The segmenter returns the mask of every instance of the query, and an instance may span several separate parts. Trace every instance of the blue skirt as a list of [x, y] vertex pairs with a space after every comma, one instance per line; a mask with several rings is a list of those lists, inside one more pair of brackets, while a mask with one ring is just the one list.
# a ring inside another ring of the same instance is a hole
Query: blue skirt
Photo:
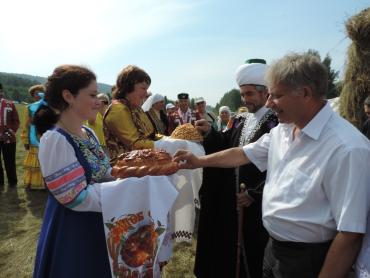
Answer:
[[42, 226], [37, 248], [33, 278], [82, 278], [80, 277], [100, 278], [111, 277], [107, 248], [106, 247], [103, 222], [101, 213], [93, 212], [77, 212], [67, 208], [56, 201], [54, 197], [49, 195], [47, 202]]

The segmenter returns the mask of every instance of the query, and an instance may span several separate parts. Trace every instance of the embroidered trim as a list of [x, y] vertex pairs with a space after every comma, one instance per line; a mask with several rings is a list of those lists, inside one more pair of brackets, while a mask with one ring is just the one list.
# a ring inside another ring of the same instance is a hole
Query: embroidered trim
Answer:
[[60, 170], [44, 178], [47, 186], [50, 191], [61, 204], [65, 205], [72, 202], [81, 191], [87, 187], [84, 169], [78, 164], [80, 163], [75, 162]]
[[65, 183], [65, 184], [58, 187], [59, 188], [51, 189], [48, 185], [48, 187], [54, 194], [55, 195], [62, 195], [62, 194], [67, 192], [68, 191], [73, 190], [73, 188], [77, 186], [85, 180], [85, 176], [83, 175], [81, 176], [79, 176], [73, 179], [72, 180], [68, 178], [69, 181]]
[[247, 138], [243, 138], [245, 137], [246, 130], [246, 126], [244, 124], [243, 129], [239, 142], [239, 146], [241, 147], [249, 143], [251, 139], [255, 136], [256, 133], [261, 127], [268, 119], [270, 116], [274, 114], [275, 113], [271, 110], [268, 110], [263, 116], [261, 119], [253, 129], [252, 131]]
[[174, 232], [172, 235], [172, 239], [184, 239], [191, 240], [192, 238], [192, 233], [188, 231], [181, 230]]
[[[242, 130], [239, 140], [239, 147], [242, 147], [250, 142], [251, 139], [255, 136], [257, 132], [261, 127], [274, 113], [270, 108], [263, 116], [254, 128], [247, 138], [245, 138], [245, 135], [247, 131], [247, 127], [245, 123], [250, 115], [246, 111], [245, 115], [240, 115], [245, 119]], [[239, 173], [240, 167], [236, 167], [235, 170], [235, 178], [236, 192], [239, 192]]]
[[79, 184], [75, 187], [74, 187], [63, 195], [62, 196], [54, 195], [59, 201], [60, 203], [65, 205], [70, 203], [75, 200], [75, 199], [80, 193], [83, 190], [87, 187], [86, 181], [85, 180]]
[[240, 118], [244, 118], [243, 126], [242, 129], [241, 134], [239, 140], [239, 147], [240, 147], [244, 146], [244, 142], [246, 141], [245, 139], [247, 131], [247, 127], [246, 123], [250, 117], [250, 114], [248, 113], [243, 113]]
[[80, 165], [77, 161], [73, 163], [58, 171], [44, 178], [46, 183], [48, 183], [52, 182], [52, 181], [57, 179], [62, 176], [63, 176], [67, 173], [70, 173], [73, 169], [77, 169]]

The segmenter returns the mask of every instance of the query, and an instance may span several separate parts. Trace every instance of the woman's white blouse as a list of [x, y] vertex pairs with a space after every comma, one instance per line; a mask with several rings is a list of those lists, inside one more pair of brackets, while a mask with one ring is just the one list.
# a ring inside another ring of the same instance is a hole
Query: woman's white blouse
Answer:
[[[78, 161], [74, 149], [64, 136], [55, 130], [51, 130], [46, 132], [40, 139], [39, 158], [41, 169], [46, 185], [49, 190], [60, 203], [75, 211], [92, 211], [101, 212], [101, 189], [102, 183], [97, 183], [87, 184], [84, 169]], [[106, 178], [110, 178], [110, 169], [106, 174]]]

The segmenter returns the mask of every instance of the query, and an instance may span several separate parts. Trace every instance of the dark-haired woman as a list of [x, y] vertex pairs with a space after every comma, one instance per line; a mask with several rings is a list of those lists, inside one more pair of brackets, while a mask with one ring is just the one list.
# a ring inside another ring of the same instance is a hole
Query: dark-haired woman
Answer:
[[111, 277], [109, 262], [105, 239], [100, 201], [100, 195], [101, 181], [110, 178], [110, 167], [109, 162], [94, 133], [82, 124], [85, 120], [95, 119], [100, 104], [97, 95], [97, 86], [95, 74], [88, 69], [79, 66], [65, 65], [56, 68], [51, 76], [47, 79], [45, 97], [48, 106], [41, 106], [35, 114], [34, 123], [38, 132], [43, 134], [40, 140], [39, 157], [41, 169], [49, 194], [38, 244], [33, 277], [73, 278], [88, 277]]
[[147, 90], [151, 83], [149, 75], [143, 70], [135, 66], [129, 65], [120, 72], [117, 78], [116, 85], [116, 89], [113, 94], [113, 98], [112, 103], [105, 114], [103, 123], [106, 142], [110, 157], [113, 163], [118, 154], [136, 149], [154, 148], [154, 141], [161, 137], [156, 135], [155, 130], [146, 113], [142, 110], [141, 106], [147, 97]]

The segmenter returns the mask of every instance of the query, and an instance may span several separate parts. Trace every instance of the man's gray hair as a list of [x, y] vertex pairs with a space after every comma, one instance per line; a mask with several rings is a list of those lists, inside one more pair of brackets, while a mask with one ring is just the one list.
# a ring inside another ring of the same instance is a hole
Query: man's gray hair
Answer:
[[317, 56], [307, 53], [302, 54], [294, 53], [290, 53], [282, 58], [274, 62], [269, 68], [266, 75], [266, 80], [269, 88], [270, 87], [278, 85], [282, 85], [294, 90], [296, 90], [304, 86], [309, 86], [316, 97], [323, 97], [326, 95], [328, 86], [328, 75], [326, 67], [321, 62]]

